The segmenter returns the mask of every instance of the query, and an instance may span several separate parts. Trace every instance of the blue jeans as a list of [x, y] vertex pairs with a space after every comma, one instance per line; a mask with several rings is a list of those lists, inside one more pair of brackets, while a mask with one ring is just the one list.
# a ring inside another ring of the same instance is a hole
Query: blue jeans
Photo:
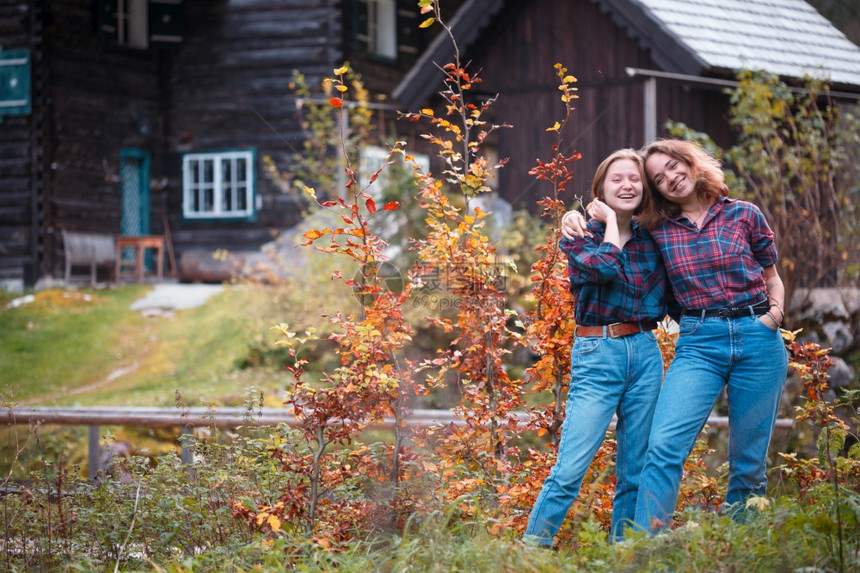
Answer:
[[616, 490], [614, 499], [611, 535], [613, 539], [621, 539], [621, 524], [632, 521], [636, 505], [639, 479], [647, 447], [647, 438], [663, 375], [662, 357], [653, 332], [646, 332], [619, 338], [595, 337], [577, 337], [572, 348], [572, 377], [556, 462], [544, 483], [532, 510], [524, 539], [539, 545], [550, 546], [570, 507], [578, 496], [583, 479], [596, 452], [604, 440], [614, 412], [617, 416]]
[[667, 371], [654, 416], [636, 510], [636, 527], [648, 531], [660, 529], [668, 524], [676, 506], [684, 462], [690, 453], [723, 388], [727, 386], [729, 428], [728, 459], [730, 472], [726, 498], [726, 504], [744, 503], [749, 496], [766, 494], [766, 457], [787, 372], [787, 352], [780, 333], [751, 316], [729, 319], [684, 316], [681, 320], [675, 358]]

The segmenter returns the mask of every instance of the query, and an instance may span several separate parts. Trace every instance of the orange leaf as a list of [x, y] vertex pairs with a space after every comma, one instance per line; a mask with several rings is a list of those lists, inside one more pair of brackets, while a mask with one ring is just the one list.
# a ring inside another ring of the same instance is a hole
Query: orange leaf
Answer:
[[342, 108], [343, 103], [342, 102], [341, 98], [333, 97], [328, 100], [332, 107], [338, 108]]
[[320, 238], [324, 233], [318, 230], [313, 230], [306, 232], [303, 236], [306, 238], [310, 240], [314, 240]]
[[398, 201], [390, 201], [384, 205], [383, 210], [390, 211], [396, 210], [399, 206], [400, 205]]

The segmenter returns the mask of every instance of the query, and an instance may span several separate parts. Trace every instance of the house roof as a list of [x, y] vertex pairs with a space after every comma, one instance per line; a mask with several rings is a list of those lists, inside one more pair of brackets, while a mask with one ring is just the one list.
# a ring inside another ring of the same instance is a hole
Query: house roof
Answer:
[[[591, 0], [648, 50], [661, 71], [700, 76], [709, 75], [728, 75], [739, 69], [764, 70], [788, 78], [800, 79], [808, 75], [828, 79], [835, 85], [860, 86], [860, 48], [804, 0]], [[436, 64], [442, 65], [453, 60], [453, 47], [447, 34], [440, 33], [393, 92], [392, 96], [410, 109], [426, 101], [438, 86]], [[461, 52], [466, 52], [505, 4], [506, 0], [467, 0], [449, 23]]]
[[616, 22], [623, 25], [646, 47], [650, 49], [653, 59], [666, 71], [697, 75], [719, 72], [730, 73], [739, 69], [763, 70], [788, 78], [802, 78], [807, 75], [829, 80], [834, 84], [860, 86], [860, 47], [854, 44], [829, 21], [804, 0], [601, 0], [602, 8], [611, 14]]

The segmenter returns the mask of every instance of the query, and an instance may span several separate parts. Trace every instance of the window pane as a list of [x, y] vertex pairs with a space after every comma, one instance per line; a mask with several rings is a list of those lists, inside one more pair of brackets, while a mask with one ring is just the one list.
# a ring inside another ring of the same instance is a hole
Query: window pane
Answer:
[[230, 158], [225, 158], [221, 160], [221, 209], [225, 212], [229, 213], [234, 209], [233, 186], [233, 168], [234, 160]]
[[236, 187], [237, 210], [242, 211], [246, 211], [248, 208], [248, 198], [247, 193], [248, 189], [243, 185], [241, 185]]
[[397, 55], [396, 28], [396, 9], [395, 0], [371, 0], [369, 6], [369, 15], [368, 30], [370, 50], [375, 55], [391, 59], [395, 59]]
[[214, 211], [214, 161], [210, 159], [202, 160], [203, 167], [202, 180], [201, 184], [203, 195], [201, 209], [204, 212], [210, 212]]
[[211, 185], [214, 181], [214, 161], [210, 159], [202, 160], [203, 166], [202, 182]]
[[148, 47], [148, 0], [117, 0], [118, 35], [117, 40], [118, 44], [141, 49]]

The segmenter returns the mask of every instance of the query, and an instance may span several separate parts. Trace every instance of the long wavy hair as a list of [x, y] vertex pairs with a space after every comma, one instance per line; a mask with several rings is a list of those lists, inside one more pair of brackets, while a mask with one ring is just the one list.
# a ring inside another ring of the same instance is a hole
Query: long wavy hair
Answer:
[[[685, 163], [689, 169], [689, 175], [694, 183], [694, 188], [699, 200], [709, 204], [721, 197], [728, 196], [729, 192], [720, 162], [696, 143], [684, 140], [671, 139], [653, 141], [642, 149], [641, 154], [646, 162], [654, 153], [662, 153]], [[652, 199], [649, 203], [649, 207], [643, 210], [638, 220], [649, 229], [681, 214], [681, 209], [679, 205], [664, 198], [646, 172], [646, 180], [648, 192]]]
[[609, 167], [616, 161], [626, 159], [635, 162], [638, 168], [643, 186], [643, 192], [641, 204], [634, 211], [635, 216], [651, 207], [651, 193], [647, 188], [643, 156], [637, 150], [630, 148], [626, 148], [617, 150], [605, 158], [596, 169], [591, 189], [593, 197], [605, 202], [604, 185]]

